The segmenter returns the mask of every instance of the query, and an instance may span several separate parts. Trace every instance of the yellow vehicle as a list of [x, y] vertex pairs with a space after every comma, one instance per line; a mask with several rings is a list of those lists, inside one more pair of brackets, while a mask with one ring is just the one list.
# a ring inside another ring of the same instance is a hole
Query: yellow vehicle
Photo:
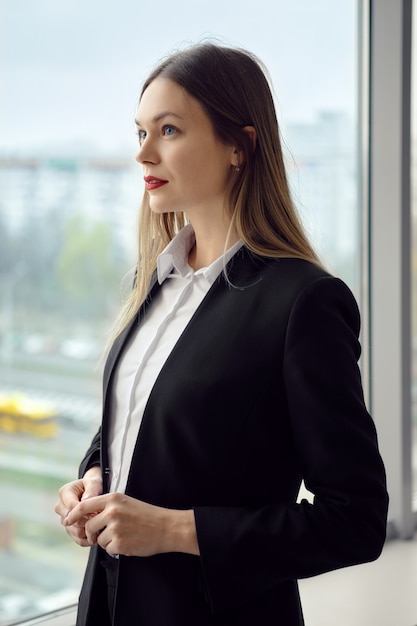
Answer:
[[15, 394], [10, 396], [0, 396], [0, 430], [10, 433], [19, 433], [26, 434], [42, 438], [47, 438], [55, 436], [58, 430], [57, 415], [56, 411], [50, 406], [32, 400], [20, 394]]

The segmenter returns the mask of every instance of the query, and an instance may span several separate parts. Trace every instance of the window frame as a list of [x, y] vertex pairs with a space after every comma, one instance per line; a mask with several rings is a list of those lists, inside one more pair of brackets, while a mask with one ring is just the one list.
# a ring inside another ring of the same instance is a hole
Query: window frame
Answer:
[[412, 469], [411, 446], [412, 422], [411, 384], [412, 380], [411, 276], [411, 46], [412, 0], [372, 0], [362, 2], [363, 25], [369, 28], [363, 35], [368, 41], [368, 53], [369, 62], [367, 108], [369, 152], [364, 162], [368, 175], [367, 202], [364, 206], [364, 214], [369, 226], [364, 245], [365, 250], [363, 267], [365, 282], [369, 285], [367, 301], [367, 328], [365, 333], [368, 350], [368, 383], [370, 408], [377, 426], [381, 451], [386, 466], [390, 499], [388, 537], [411, 538], [414, 533], [416, 520], [412, 510]]

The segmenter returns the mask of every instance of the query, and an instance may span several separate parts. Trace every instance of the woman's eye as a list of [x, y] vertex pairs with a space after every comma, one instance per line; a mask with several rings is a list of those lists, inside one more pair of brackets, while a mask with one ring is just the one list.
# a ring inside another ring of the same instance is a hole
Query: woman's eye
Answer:
[[146, 139], [146, 135], [147, 135], [146, 131], [142, 130], [138, 130], [137, 132], [139, 140], [139, 141], [140, 146], [144, 141]]
[[177, 133], [177, 129], [175, 127], [167, 125], [168, 126], [164, 126], [163, 131], [166, 136], [171, 136]]

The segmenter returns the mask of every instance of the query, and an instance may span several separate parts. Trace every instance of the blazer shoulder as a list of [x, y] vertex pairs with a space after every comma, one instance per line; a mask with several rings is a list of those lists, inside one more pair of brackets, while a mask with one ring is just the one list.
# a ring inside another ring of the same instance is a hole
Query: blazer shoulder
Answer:
[[271, 270], [273, 279], [294, 284], [301, 293], [310, 288], [326, 291], [334, 291], [343, 292], [350, 298], [355, 298], [349, 286], [341, 278], [334, 275], [322, 267], [311, 262], [301, 259], [283, 258], [285, 259], [277, 259], [271, 266]]
[[253, 273], [257, 274], [274, 273], [278, 273], [283, 276], [290, 273], [292, 277], [300, 276], [306, 279], [323, 276], [331, 276], [331, 274], [319, 265], [304, 259], [288, 257], [272, 257], [259, 255], [251, 251], [245, 244], [232, 258], [228, 265], [228, 269], [243, 275]]
[[233, 258], [230, 266], [231, 270], [230, 274], [232, 279], [242, 279], [242, 287], [247, 279], [247, 285], [258, 284], [261, 288], [264, 287], [272, 288], [279, 285], [280, 290], [285, 289], [287, 286], [293, 293], [302, 291], [309, 285], [322, 278], [336, 278], [319, 265], [309, 261], [297, 258], [290, 258], [286, 257], [280, 258], [265, 257], [254, 254], [248, 248], [244, 247]]
[[271, 271], [280, 276], [281, 279], [288, 278], [297, 281], [302, 286], [321, 278], [333, 278], [335, 277], [319, 265], [307, 260], [296, 258], [278, 258], [276, 259], [271, 259], [272, 263], [270, 265]]
[[278, 258], [262, 257], [254, 254], [244, 247], [242, 253], [237, 253], [229, 275], [232, 284], [245, 292], [248, 298], [254, 297], [254, 291], [259, 302], [290, 311], [295, 305], [304, 303], [308, 306], [315, 306], [314, 302], [326, 302], [357, 311], [357, 303], [355, 297], [350, 289], [343, 280], [335, 276], [319, 265], [306, 260], [294, 258]]

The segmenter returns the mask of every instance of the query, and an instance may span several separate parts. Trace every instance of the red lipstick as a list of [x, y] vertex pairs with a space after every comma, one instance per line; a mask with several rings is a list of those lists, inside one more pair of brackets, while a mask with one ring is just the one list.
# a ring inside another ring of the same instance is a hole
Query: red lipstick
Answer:
[[168, 183], [168, 181], [151, 176], [145, 176], [144, 179], [145, 183], [145, 187], [147, 191], [153, 190], [158, 188]]

